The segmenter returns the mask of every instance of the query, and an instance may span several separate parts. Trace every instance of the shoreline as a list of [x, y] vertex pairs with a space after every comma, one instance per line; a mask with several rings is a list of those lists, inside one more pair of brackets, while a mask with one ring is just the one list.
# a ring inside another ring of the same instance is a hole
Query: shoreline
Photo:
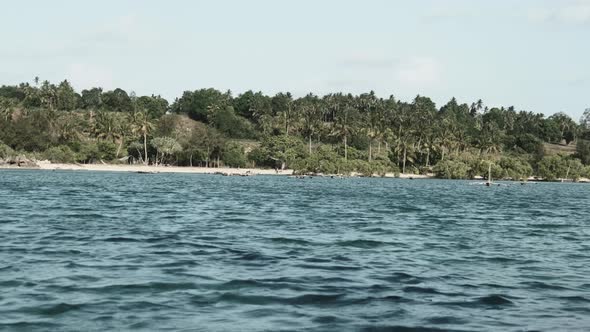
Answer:
[[37, 167], [31, 169], [50, 170], [94, 171], [130, 172], [135, 173], [180, 173], [203, 174], [214, 174], [235, 175], [273, 175], [284, 176], [293, 174], [293, 170], [282, 170], [247, 168], [238, 168], [222, 167], [218, 168], [208, 167], [170, 166], [136, 165], [100, 164], [65, 164], [45, 162], [37, 162]]
[[[133, 165], [111, 164], [75, 164], [53, 163], [46, 161], [37, 161], [34, 166], [26, 166], [6, 165], [0, 166], [0, 169], [19, 169], [42, 170], [57, 170], [80, 171], [103, 171], [120, 172], [143, 173], [174, 173], [197, 174], [217, 174], [238, 176], [259, 175], [290, 176], [295, 175], [292, 169], [279, 170], [254, 168], [242, 168], [220, 167], [221, 168], [207, 167], [173, 166]], [[431, 179], [436, 178], [432, 175], [402, 174], [387, 173], [384, 177], [390, 178], [413, 179]], [[360, 175], [353, 173], [351, 176], [355, 177]], [[332, 176], [330, 175], [322, 175], [318, 174], [317, 176]]]
[[[208, 167], [172, 166], [166, 166], [114, 164], [75, 164], [53, 163], [46, 161], [38, 161], [33, 165], [22, 166], [12, 165], [0, 165], [0, 170], [5, 169], [13, 170], [17, 169], [26, 170], [56, 170], [79, 171], [117, 172], [140, 173], [147, 173], [151, 174], [164, 173], [203, 174], [214, 174], [230, 176], [247, 176], [262, 175], [285, 176], [295, 176], [293, 169], [280, 170], [253, 168], [243, 168], [221, 167], [220, 168]], [[374, 176], [377, 177], [407, 179], [438, 179], [432, 174], [425, 175], [413, 174], [403, 174], [387, 173], [383, 176]], [[530, 177], [526, 182], [563, 182], [559, 180], [553, 181], [545, 181]], [[576, 183], [590, 183], [590, 179], [584, 178], [580, 178]], [[311, 176], [322, 177], [338, 176], [339, 175], [321, 174], [311, 175]], [[354, 173], [346, 177], [359, 177], [361, 174]], [[481, 181], [484, 178], [476, 178], [471, 180]], [[574, 182], [570, 180], [565, 182]]]

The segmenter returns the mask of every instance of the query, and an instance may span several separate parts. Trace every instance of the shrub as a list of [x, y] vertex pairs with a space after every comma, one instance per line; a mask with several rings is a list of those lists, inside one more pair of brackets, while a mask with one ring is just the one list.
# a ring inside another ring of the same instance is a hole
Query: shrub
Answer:
[[233, 143], [228, 143], [222, 154], [222, 159], [225, 164], [231, 167], [246, 167], [247, 161], [244, 151], [243, 147], [237, 144]]
[[468, 178], [469, 166], [461, 161], [445, 160], [440, 162], [435, 166], [433, 170], [437, 178], [452, 179], [464, 179]]
[[13, 156], [14, 154], [14, 150], [8, 146], [4, 144], [0, 141], [0, 159], [6, 159]]
[[552, 181], [560, 178], [564, 178], [566, 174], [568, 166], [565, 158], [560, 155], [554, 155], [550, 156], [546, 156], [542, 158], [538, 165], [538, 174], [544, 179], [548, 181]]
[[566, 178], [571, 179], [576, 182], [580, 177], [583, 177], [584, 167], [584, 166], [579, 159], [569, 159], [567, 162], [568, 169], [566, 171]]
[[98, 157], [98, 158], [103, 160], [110, 161], [116, 158], [117, 147], [116, 144], [108, 141], [100, 141], [97, 143]]
[[46, 159], [56, 163], [74, 163], [76, 160], [76, 154], [67, 146], [55, 146], [57, 147], [52, 147], [43, 152], [42, 156]]
[[510, 157], [503, 157], [499, 162], [499, 164], [502, 169], [502, 178], [510, 178], [514, 180], [527, 179], [532, 173], [532, 169], [531, 165], [527, 162], [516, 158]]

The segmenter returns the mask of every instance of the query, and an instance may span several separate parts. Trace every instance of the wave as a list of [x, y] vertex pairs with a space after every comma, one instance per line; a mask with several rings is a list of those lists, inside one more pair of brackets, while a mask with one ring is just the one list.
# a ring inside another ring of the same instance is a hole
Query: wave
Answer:
[[349, 247], [361, 248], [364, 249], [368, 249], [377, 248], [382, 246], [387, 245], [387, 243], [379, 241], [357, 239], [359, 240], [353, 240], [341, 241], [334, 243], [338, 246]]
[[512, 301], [505, 297], [501, 295], [487, 295], [489, 296], [484, 296], [479, 298], [476, 302], [487, 305], [499, 306], [504, 305], [511, 305], [515, 304]]
[[107, 237], [109, 238], [100, 239], [100, 241], [109, 242], [143, 242], [143, 240], [134, 238], [126, 237]]
[[359, 331], [366, 332], [461, 332], [461, 330], [449, 329], [441, 329], [432, 327], [420, 326], [378, 326], [367, 326], [369, 327], [364, 327]]
[[362, 268], [358, 266], [336, 265], [321, 265], [303, 264], [299, 264], [295, 266], [306, 269], [317, 269], [321, 270], [338, 271], [352, 271], [361, 270]]
[[70, 311], [78, 310], [84, 307], [86, 305], [84, 304], [56, 303], [58, 304], [54, 304], [41, 306], [28, 307], [24, 307], [13, 310], [13, 312], [21, 312], [35, 315], [46, 316], [57, 316]]
[[470, 301], [443, 302], [436, 302], [435, 305], [452, 306], [457, 306], [469, 308], [480, 306], [486, 306], [486, 307], [490, 306], [494, 307], [505, 306], [511, 306], [516, 304], [506, 296], [494, 294], [490, 294], [492, 295], [483, 296]]
[[300, 305], [314, 305], [319, 306], [327, 304], [332, 304], [337, 302], [345, 296], [342, 294], [306, 294], [294, 297], [286, 297], [262, 295], [248, 295], [233, 293], [223, 293], [218, 299], [219, 301], [237, 303], [241, 304], [260, 305], [274, 304], [291, 305], [299, 306]]
[[116, 294], [121, 293], [139, 293], [147, 291], [152, 292], [165, 292], [181, 290], [188, 290], [197, 289], [197, 284], [190, 282], [147, 282], [149, 283], [135, 284], [118, 284], [95, 287], [77, 288], [80, 290], [104, 294], [107, 293], [112, 293]]
[[39, 331], [48, 330], [59, 331], [62, 325], [55, 323], [43, 321], [41, 322], [27, 320], [27, 321], [4, 322], [0, 322], [0, 329], [6, 328], [13, 331], [20, 331], [18, 330], [27, 331]]
[[404, 287], [403, 290], [405, 292], [419, 293], [426, 294], [443, 294], [434, 288], [428, 287], [408, 286], [409, 287]]
[[544, 282], [538, 281], [529, 281], [527, 282], [521, 282], [520, 284], [532, 289], [540, 289], [561, 290], [571, 290], [573, 289], [567, 287], [553, 284], [549, 284]]

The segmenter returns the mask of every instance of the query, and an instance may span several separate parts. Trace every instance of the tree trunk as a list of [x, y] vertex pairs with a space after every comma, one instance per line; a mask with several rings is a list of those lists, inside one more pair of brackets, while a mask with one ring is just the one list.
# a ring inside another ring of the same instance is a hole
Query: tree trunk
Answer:
[[309, 153], [311, 156], [312, 152], [312, 136], [310, 133], [309, 138]]
[[344, 139], [344, 155], [346, 161], [347, 159], [347, 137], [345, 134]]
[[370, 141], [369, 146], [368, 161], [369, 162], [371, 162], [372, 158], [372, 141]]
[[220, 157], [218, 153], [217, 158], [217, 168], [221, 167], [220, 166]]
[[148, 161], [147, 146], [147, 133], [145, 132], [143, 133], [144, 143], [144, 154], [145, 158], [144, 163], [146, 165], [148, 165]]
[[119, 158], [121, 147], [122, 149], [123, 139], [120, 139], [119, 142], [116, 154], [116, 157]]
[[193, 160], [193, 155], [191, 152], [190, 157], [190, 167], [193, 167], [193, 163], [192, 158]]
[[402, 174], [405, 174], [406, 165], [407, 155], [407, 148], [405, 145], [404, 148], [403, 160], [402, 169]]
[[140, 158], [141, 163], [142, 163], [144, 162], [142, 154], [140, 150], [136, 148], [136, 152], [137, 151]]
[[381, 145], [382, 141], [380, 139], [378, 142], [378, 154], [382, 153], [381, 152]]
[[442, 150], [441, 162], [442, 161], [444, 161], [446, 149], [443, 145]]
[[205, 162], [205, 167], [207, 167], [208, 169], [209, 165], [210, 154], [209, 150], [210, 151], [209, 147], [207, 147], [207, 155], [206, 159], [207, 158]]
[[427, 149], [426, 163], [426, 167], [429, 167], [429, 162], [430, 152], [430, 148]]

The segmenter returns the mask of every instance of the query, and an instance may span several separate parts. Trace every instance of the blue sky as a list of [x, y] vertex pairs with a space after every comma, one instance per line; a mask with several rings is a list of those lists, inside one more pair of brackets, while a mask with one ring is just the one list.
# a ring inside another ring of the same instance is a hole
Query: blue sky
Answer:
[[234, 1], [125, 1], [104, 0], [99, 2], [55, 0], [51, 1], [0, 1], [3, 14], [0, 23], [0, 85], [32, 80], [35, 76], [57, 82], [67, 77], [77, 89], [100, 86], [110, 89], [118, 87], [141, 94], [160, 94], [171, 101], [184, 91], [210, 87], [239, 93], [250, 89], [272, 94], [281, 91], [290, 91], [299, 96], [311, 92], [318, 94], [340, 91], [358, 93], [372, 90], [384, 98], [392, 94], [401, 100], [410, 100], [417, 94], [429, 96], [440, 106], [453, 97], [469, 103], [481, 98], [488, 107], [502, 105], [547, 114], [563, 111], [577, 119], [590, 104], [590, 0], [480, 0], [353, 1], [339, 0], [294, 1], [264, 0]]

